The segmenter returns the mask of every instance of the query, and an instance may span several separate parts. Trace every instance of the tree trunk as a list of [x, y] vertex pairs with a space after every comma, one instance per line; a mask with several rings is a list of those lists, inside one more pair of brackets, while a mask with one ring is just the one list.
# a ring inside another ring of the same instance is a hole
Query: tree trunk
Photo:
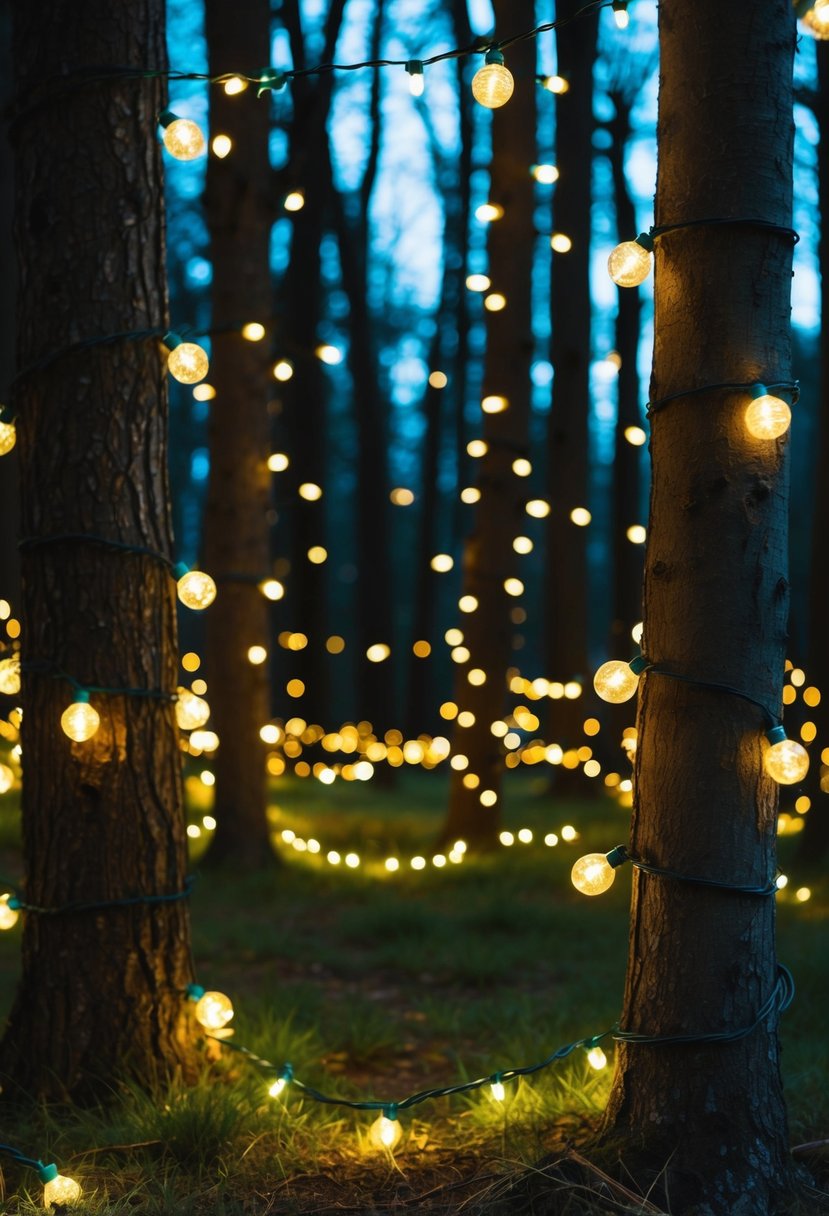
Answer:
[[[738, 884], [768, 884], [774, 877], [777, 788], [762, 769], [764, 722], [758, 709], [743, 698], [694, 684], [693, 679], [729, 685], [777, 710], [780, 704], [788, 607], [787, 552], [788, 441], [752, 440], [743, 423], [749, 393], [718, 388], [674, 400], [654, 416], [652, 430], [653, 483], [645, 579], [646, 656], [693, 682], [646, 673], [641, 687], [631, 852], [655, 866]], [[792, 68], [794, 20], [789, 0], [773, 0], [756, 23], [713, 0], [665, 0], [660, 9], [661, 82], [658, 131], [657, 224], [684, 223], [714, 217], [758, 217], [785, 227], [792, 222]], [[658, 1173], [673, 1212], [761, 1216], [775, 1211], [792, 1177], [779, 1068], [776, 1016], [768, 1017], [735, 1043], [621, 1046], [603, 1135], [622, 1139], [624, 1164], [647, 1185]], [[739, 225], [687, 227], [668, 234], [658, 243], [652, 400], [725, 381], [772, 383], [789, 379], [791, 242], [786, 232]], [[648, 1035], [699, 1034], [751, 1027], [776, 984], [773, 901], [634, 871], [629, 963], [621, 1026]]]
[[[157, 339], [126, 339], [66, 353], [73, 343], [121, 332], [167, 327], [161, 154], [155, 128], [166, 94], [161, 80], [139, 79], [84, 84], [70, 75], [90, 63], [166, 68], [164, 9], [160, 0], [117, 12], [101, 0], [86, 0], [81, 14], [74, 5], [17, 5], [14, 43], [16, 95], [32, 103], [15, 126], [16, 232], [19, 257], [18, 366], [24, 370], [12, 401], [19, 411], [23, 532], [44, 542], [26, 551], [23, 563], [23, 702], [25, 899], [42, 907], [173, 894], [183, 889], [187, 859], [177, 730], [171, 701], [158, 696], [92, 694], [102, 722], [87, 743], [73, 743], [60, 731], [59, 720], [74, 691], [62, 672], [86, 686], [173, 693], [177, 670], [174, 584], [165, 565], [151, 557], [82, 542], [48, 543], [60, 534], [82, 533], [169, 553], [171, 546], [166, 460], [166, 371]], [[194, 1052], [183, 988], [192, 979], [187, 903], [182, 901], [51, 915], [27, 914], [23, 938], [22, 976], [0, 1056], [4, 1086], [51, 1098], [111, 1089], [113, 1077], [128, 1071], [145, 1080], [193, 1063]], [[40, 105], [34, 99], [47, 82], [56, 90]]]
[[[221, 87], [211, 93], [211, 128], [232, 138], [232, 150], [224, 160], [212, 155], [208, 162], [206, 209], [211, 242], [213, 329], [212, 382], [216, 390], [209, 425], [210, 475], [204, 519], [205, 565], [215, 575], [220, 592], [206, 619], [206, 668], [211, 716], [221, 744], [214, 760], [216, 829], [209, 854], [211, 860], [251, 868], [273, 862], [266, 817], [266, 773], [259, 732], [270, 716], [267, 664], [252, 664], [246, 656], [251, 645], [269, 646], [269, 606], [258, 586], [269, 568], [268, 474], [269, 424], [267, 405], [270, 388], [268, 341], [248, 342], [238, 333], [243, 322], [268, 320], [271, 309], [269, 246], [272, 211], [268, 144], [270, 127], [269, 100], [228, 96]], [[205, 12], [211, 75], [220, 75], [231, 64], [267, 64], [270, 52], [270, 0], [255, 0], [246, 7], [244, 22], [225, 0], [208, 0]]]
[[[560, 175], [553, 200], [553, 231], [571, 238], [570, 252], [553, 253], [551, 296], [553, 391], [548, 437], [548, 466], [550, 513], [547, 530], [547, 575], [545, 592], [547, 677], [555, 681], [585, 681], [588, 663], [587, 528], [572, 523], [572, 509], [589, 507], [588, 469], [589, 383], [591, 348], [590, 235], [593, 116], [593, 71], [599, 19], [594, 14], [557, 29], [558, 72], [569, 81], [569, 90], [556, 98], [556, 160]], [[583, 741], [582, 722], [584, 715], [582, 699], [551, 700], [547, 736], [567, 750]], [[578, 770], [555, 769], [556, 787], [578, 795], [584, 792], [584, 779]], [[581, 0], [565, 0], [557, 5], [557, 17], [566, 17], [582, 7]]]
[[[503, 216], [489, 226], [489, 273], [494, 290], [507, 298], [504, 310], [487, 312], [487, 341], [482, 398], [504, 398], [508, 407], [497, 412], [482, 412], [482, 434], [488, 449], [478, 462], [478, 487], [482, 493], [475, 509], [474, 530], [464, 545], [462, 595], [476, 598], [477, 608], [460, 619], [469, 658], [456, 666], [454, 699], [460, 710], [472, 712], [472, 726], [455, 725], [453, 751], [468, 758], [465, 770], [452, 770], [448, 814], [441, 832], [441, 840], [463, 839], [472, 846], [494, 848], [498, 838], [504, 754], [502, 741], [491, 732], [492, 723], [504, 717], [513, 628], [510, 614], [516, 600], [507, 587], [519, 574], [519, 559], [512, 540], [525, 529], [526, 478], [513, 470], [516, 460], [527, 460], [531, 386], [530, 367], [533, 350], [532, 323], [533, 212], [534, 200], [533, 179], [528, 170], [536, 158], [535, 93], [528, 85], [536, 70], [535, 40], [526, 40], [513, 46], [509, 62], [520, 83], [507, 107], [494, 112], [490, 201], [503, 207]], [[534, 0], [495, 0], [495, 28], [506, 27], [507, 19], [520, 29], [533, 26]]]
[[[7, 269], [0, 277], [0, 385], [9, 385], [14, 373], [14, 352], [16, 276], [13, 267], [12, 221], [13, 211], [13, 158], [8, 129], [5, 125], [0, 134], [0, 262]], [[0, 597], [10, 601], [16, 613], [20, 606], [20, 576], [17, 542], [19, 530], [19, 485], [18, 452], [14, 449], [0, 460]], [[9, 0], [4, 0], [0, 7], [0, 109], [4, 109], [11, 99], [12, 74], [11, 51], [12, 8]], [[0, 407], [8, 402], [0, 401]]]
[[821, 223], [819, 249], [821, 292], [821, 327], [819, 339], [820, 369], [820, 397], [815, 462], [816, 470], [813, 513], [809, 595], [808, 678], [822, 693], [820, 704], [809, 709], [809, 716], [818, 729], [805, 786], [811, 805], [797, 852], [801, 863], [813, 865], [829, 855], [829, 766], [822, 762], [822, 751], [829, 746], [829, 632], [826, 628], [826, 605], [829, 594], [829, 568], [825, 559], [825, 524], [829, 516], [829, 483], [825, 474], [829, 459], [829, 42], [815, 41], [819, 85], [815, 97], [815, 112], [821, 134], [817, 152], [819, 205]]

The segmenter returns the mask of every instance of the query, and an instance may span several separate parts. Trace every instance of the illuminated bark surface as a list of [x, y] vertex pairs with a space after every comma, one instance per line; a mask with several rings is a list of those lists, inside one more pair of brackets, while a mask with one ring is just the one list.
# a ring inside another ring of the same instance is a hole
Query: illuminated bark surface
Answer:
[[[721, 389], [676, 400], [654, 416], [652, 433], [653, 484], [646, 565], [644, 651], [650, 659], [689, 677], [727, 684], [779, 709], [787, 626], [787, 440], [751, 440], [742, 421], [748, 395]], [[765, 4], [762, 21], [745, 22], [745, 13], [710, 0], [666, 0], [660, 7], [661, 82], [658, 130], [657, 225], [720, 217], [757, 217], [788, 227], [792, 208], [792, 62], [796, 27], [788, 0]], [[645, 1185], [664, 1170], [652, 1198], [665, 1187], [672, 1212], [761, 1216], [774, 1212], [792, 1179], [774, 1016], [734, 1044], [621, 1046], [603, 1134]], [[644, 676], [640, 691], [632, 852], [654, 865], [740, 884], [766, 884], [775, 874], [776, 787], [762, 771], [763, 715], [744, 699], [658, 675]], [[792, 242], [786, 233], [738, 225], [689, 227], [657, 243], [655, 345], [651, 399], [723, 381], [786, 381], [790, 375], [789, 313]], [[635, 872], [628, 971], [621, 1025], [654, 1036], [729, 1031], [751, 1025], [776, 984], [773, 899], [747, 897]]]
[[[23, 550], [23, 659], [33, 667], [23, 678], [24, 848], [27, 900], [45, 907], [180, 891], [187, 863], [177, 730], [171, 701], [139, 696], [92, 697], [102, 717], [98, 733], [88, 743], [72, 744], [60, 730], [60, 714], [72, 698], [70, 685], [50, 673], [67, 672], [83, 684], [172, 692], [177, 671], [174, 585], [166, 567], [151, 558], [84, 543], [63, 542]], [[18, 366], [24, 369], [74, 343], [103, 335], [164, 326], [167, 320], [161, 154], [155, 127], [164, 99], [163, 81], [140, 79], [89, 85], [71, 77], [86, 64], [166, 67], [164, 8], [160, 0], [121, 8], [90, 0], [80, 16], [74, 4], [15, 6], [15, 94], [25, 105], [14, 131], [16, 159], [16, 233], [19, 255]], [[22, 1085], [30, 1096], [88, 1095], [126, 1070], [146, 1080], [192, 1062], [183, 986], [192, 978], [187, 902], [26, 918], [22, 976], [0, 1056], [5, 1094]], [[84, 533], [169, 553], [171, 543], [166, 461], [166, 391], [163, 359], [157, 339], [122, 340], [63, 355], [23, 376], [17, 389], [24, 536]]]

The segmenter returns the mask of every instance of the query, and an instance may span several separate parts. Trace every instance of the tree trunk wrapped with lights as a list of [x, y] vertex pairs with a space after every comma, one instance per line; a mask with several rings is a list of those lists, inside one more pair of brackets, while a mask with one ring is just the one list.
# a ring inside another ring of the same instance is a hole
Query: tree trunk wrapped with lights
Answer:
[[[462, 603], [476, 605], [459, 620], [468, 657], [457, 665], [454, 698], [458, 709], [452, 751], [468, 760], [465, 768], [452, 768], [449, 812], [441, 834], [447, 842], [460, 838], [483, 847], [497, 844], [504, 759], [502, 739], [493, 734], [492, 725], [504, 718], [514, 625], [511, 616], [522, 590], [515, 539], [526, 529], [527, 476], [531, 469], [527, 451], [531, 388], [532, 328], [531, 320], [533, 179], [530, 170], [535, 158], [535, 97], [531, 82], [535, 72], [536, 44], [531, 38], [510, 47], [509, 63], [521, 82], [506, 106], [494, 114], [490, 202], [493, 211], [488, 234], [490, 293], [487, 299], [487, 346], [482, 399], [482, 453], [478, 459], [477, 483], [481, 496], [475, 508], [475, 529], [464, 545]], [[496, 25], [510, 20], [519, 30], [533, 27], [533, 3], [495, 5]]]
[[[4, 1090], [55, 1097], [88, 1095], [128, 1069], [143, 1080], [193, 1064], [193, 1044], [183, 988], [192, 979], [185, 889], [186, 849], [178, 738], [172, 699], [178, 670], [174, 585], [163, 557], [171, 548], [166, 460], [165, 363], [156, 337], [93, 341], [106, 336], [167, 329], [161, 153], [155, 130], [165, 91], [161, 79], [84, 80], [85, 65], [166, 69], [164, 6], [159, 0], [113, 14], [112, 5], [90, 0], [82, 6], [18, 5], [15, 12], [17, 238], [19, 251], [18, 380], [12, 403], [17, 409], [23, 495], [23, 717], [25, 901], [40, 908], [25, 915], [22, 977], [0, 1054]], [[61, 715], [72, 698], [72, 682], [113, 690], [91, 699], [101, 724], [88, 742], [72, 742], [60, 730]], [[111, 905], [68, 911], [75, 904]]]
[[[266, 774], [260, 730], [270, 717], [267, 663], [253, 664], [247, 655], [252, 646], [269, 647], [267, 601], [259, 587], [268, 571], [269, 549], [268, 395], [271, 384], [268, 329], [260, 340], [247, 341], [260, 331], [241, 328], [246, 324], [266, 322], [271, 312], [269, 245], [272, 214], [268, 144], [270, 124], [269, 99], [240, 98], [217, 87], [211, 94], [211, 120], [214, 130], [232, 139], [227, 158], [210, 157], [207, 179], [207, 211], [211, 240], [214, 345], [211, 379], [217, 393], [210, 414], [210, 476], [204, 523], [206, 565], [219, 580], [220, 593], [207, 619], [207, 682], [213, 721], [220, 742], [215, 761], [216, 827], [210, 857], [252, 866], [273, 860], [266, 818]], [[222, 1], [207, 4], [206, 19], [212, 74], [220, 74], [228, 63], [254, 65], [268, 62], [270, 43], [270, 10], [267, 0], [248, 6], [244, 22]]]
[[[672, 227], [656, 244], [656, 309], [652, 401], [665, 402], [652, 419], [653, 484], [646, 561], [643, 653], [669, 674], [645, 673], [640, 688], [632, 855], [677, 877], [635, 870], [630, 951], [618, 1063], [604, 1133], [645, 1184], [661, 1174], [672, 1212], [761, 1216], [774, 1211], [791, 1178], [778, 1060], [777, 1015], [786, 995], [774, 959], [774, 897], [700, 885], [682, 878], [701, 877], [732, 886], [774, 887], [777, 787], [763, 769], [765, 716], [755, 701], [779, 713], [787, 625], [787, 439], [755, 439], [744, 424], [752, 383], [786, 383], [790, 376], [793, 14], [789, 0], [763, 5], [762, 20], [745, 21], [745, 11], [709, 0], [665, 0], [660, 9], [661, 82], [656, 224]], [[684, 1044], [653, 1040], [688, 1035]]]

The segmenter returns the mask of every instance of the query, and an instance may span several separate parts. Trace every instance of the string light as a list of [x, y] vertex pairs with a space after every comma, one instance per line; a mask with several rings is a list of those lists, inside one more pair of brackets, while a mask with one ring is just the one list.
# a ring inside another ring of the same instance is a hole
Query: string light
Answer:
[[169, 351], [168, 360], [168, 369], [171, 375], [182, 384], [195, 384], [207, 375], [209, 368], [209, 360], [206, 352], [199, 344], [185, 341], [177, 334], [169, 330], [164, 336], [162, 340]]
[[605, 893], [614, 884], [616, 868], [626, 859], [623, 848], [619, 847], [607, 854], [595, 853], [587, 854], [576, 861], [571, 870], [571, 880], [574, 886], [580, 893], [590, 896], [594, 896]]
[[222, 1030], [233, 1017], [234, 1013], [232, 1002], [226, 994], [218, 991], [207, 991], [201, 986], [193, 984], [188, 986], [186, 993], [189, 999], [195, 1002], [195, 1016], [197, 1020], [206, 1030], [213, 1031]]
[[204, 726], [210, 717], [210, 707], [204, 699], [181, 686], [178, 690], [178, 698], [175, 705], [175, 712], [177, 724], [181, 730], [190, 731]]
[[0, 407], [0, 456], [6, 455], [14, 448], [16, 441], [16, 428], [7, 411]]
[[372, 1124], [369, 1133], [370, 1141], [375, 1147], [390, 1150], [397, 1144], [401, 1137], [402, 1130], [394, 1107], [390, 1105], [385, 1108], [383, 1112]]
[[745, 425], [750, 434], [757, 439], [773, 440], [783, 435], [789, 428], [791, 421], [791, 408], [783, 399], [769, 392], [765, 385], [757, 383], [751, 391], [752, 401], [745, 411]]
[[177, 579], [177, 594], [181, 603], [192, 610], [199, 611], [203, 610], [213, 603], [217, 594], [216, 583], [210, 575], [200, 570], [190, 570], [181, 562], [174, 569], [174, 574]]
[[558, 75], [538, 76], [538, 81], [545, 90], [554, 94], [560, 95], [569, 91], [570, 86], [569, 82], [565, 77]]
[[180, 117], [170, 110], [165, 110], [159, 117], [159, 124], [164, 128], [162, 138], [163, 143], [168, 152], [176, 159], [182, 161], [193, 161], [206, 153], [206, 143], [204, 135], [199, 125], [191, 120]]
[[10, 930], [19, 921], [19, 911], [15, 905], [14, 896], [10, 893], [5, 893], [0, 896], [0, 930], [5, 931]]
[[75, 694], [75, 698], [72, 704], [64, 710], [61, 716], [61, 727], [65, 734], [75, 742], [86, 742], [94, 736], [100, 726], [100, 716], [90, 703], [90, 692], [80, 688]]
[[642, 233], [634, 240], [620, 243], [612, 251], [608, 259], [608, 272], [614, 283], [621, 287], [634, 287], [640, 285], [650, 274], [653, 264], [654, 240], [648, 233]]
[[628, 0], [613, 0], [612, 5], [613, 18], [617, 28], [623, 30], [627, 28], [629, 24], [630, 16], [627, 8]]
[[410, 92], [413, 97], [419, 97], [423, 95], [425, 86], [423, 67], [423, 62], [419, 60], [410, 60], [405, 65], [405, 69], [409, 76], [409, 88]]
[[610, 660], [601, 665], [595, 673], [593, 684], [596, 692], [606, 702], [620, 704], [632, 698], [637, 691], [640, 673], [648, 664], [640, 656], [628, 663], [617, 660]]
[[38, 1171], [40, 1179], [44, 1184], [43, 1205], [47, 1210], [55, 1206], [72, 1205], [80, 1199], [82, 1192], [80, 1185], [72, 1178], [59, 1173], [56, 1164], [49, 1164], [40, 1167]]
[[232, 149], [232, 139], [225, 134], [218, 134], [211, 140], [211, 148], [215, 156], [220, 159], [226, 158]]
[[514, 90], [514, 80], [510, 71], [506, 68], [502, 52], [496, 48], [492, 48], [486, 53], [485, 64], [476, 73], [472, 81], [472, 92], [476, 101], [487, 109], [499, 108], [508, 102]]
[[797, 741], [788, 739], [782, 725], [772, 727], [765, 735], [771, 746], [764, 753], [763, 761], [764, 769], [771, 778], [779, 784], [787, 785], [796, 784], [806, 776], [809, 766], [809, 758], [806, 749]]
[[304, 193], [300, 190], [293, 190], [286, 195], [283, 204], [285, 210], [289, 212], [297, 212], [303, 209], [305, 202]]

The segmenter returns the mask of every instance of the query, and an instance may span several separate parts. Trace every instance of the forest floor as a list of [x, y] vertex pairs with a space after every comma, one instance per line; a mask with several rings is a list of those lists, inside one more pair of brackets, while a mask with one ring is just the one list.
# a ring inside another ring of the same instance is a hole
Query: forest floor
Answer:
[[[234, 1040], [278, 1065], [290, 1060], [297, 1079], [335, 1097], [399, 1102], [414, 1093], [541, 1062], [559, 1047], [609, 1030], [618, 1016], [625, 966], [630, 875], [626, 866], [607, 895], [594, 900], [578, 895], [569, 882], [569, 868], [583, 852], [606, 851], [627, 836], [628, 813], [609, 798], [561, 803], [534, 777], [510, 776], [503, 824], [517, 839], [488, 857], [436, 867], [431, 860], [446, 795], [446, 781], [437, 774], [405, 773], [394, 789], [282, 779], [273, 792], [272, 825], [281, 863], [258, 875], [230, 875], [198, 861], [209, 836], [205, 787], [190, 781], [194, 871], [202, 870], [192, 901], [197, 981], [232, 996]], [[23, 1150], [55, 1162], [84, 1185], [82, 1212], [233, 1216], [440, 1213], [487, 1214], [544, 1212], [564, 1216], [663, 1211], [600, 1174], [580, 1154], [607, 1097], [613, 1052], [604, 1039], [611, 1066], [595, 1071], [583, 1047], [529, 1077], [506, 1082], [504, 1101], [493, 1099], [490, 1084], [464, 1094], [430, 1099], [400, 1112], [401, 1139], [392, 1152], [372, 1146], [368, 1132], [376, 1113], [318, 1103], [289, 1084], [278, 1099], [267, 1096], [270, 1081], [240, 1054], [219, 1046], [196, 1086], [175, 1085], [149, 1092], [114, 1084], [111, 1102], [93, 1109], [36, 1108], [17, 1121], [14, 1140]], [[779, 897], [779, 955], [794, 972], [799, 992], [781, 1027], [792, 1145], [823, 1141], [825, 1146], [801, 1156], [826, 1188], [829, 1126], [829, 1042], [823, 1030], [829, 999], [829, 883], [797, 866], [794, 839], [781, 839], [781, 864], [790, 881]], [[39, 1184], [0, 1161], [0, 1205], [13, 1216], [41, 1211]], [[11, 797], [0, 799], [0, 873], [12, 877], [21, 871]], [[19, 927], [0, 936], [0, 1017], [10, 1005], [19, 951]], [[330, 850], [361, 855], [357, 868], [325, 861]], [[389, 855], [401, 859], [397, 873], [383, 868]], [[567, 824], [579, 834], [570, 844], [560, 838]], [[415, 854], [429, 859], [423, 871], [411, 869]], [[532, 842], [518, 842], [519, 829], [532, 830]], [[542, 842], [549, 832], [560, 837], [554, 848]]]

